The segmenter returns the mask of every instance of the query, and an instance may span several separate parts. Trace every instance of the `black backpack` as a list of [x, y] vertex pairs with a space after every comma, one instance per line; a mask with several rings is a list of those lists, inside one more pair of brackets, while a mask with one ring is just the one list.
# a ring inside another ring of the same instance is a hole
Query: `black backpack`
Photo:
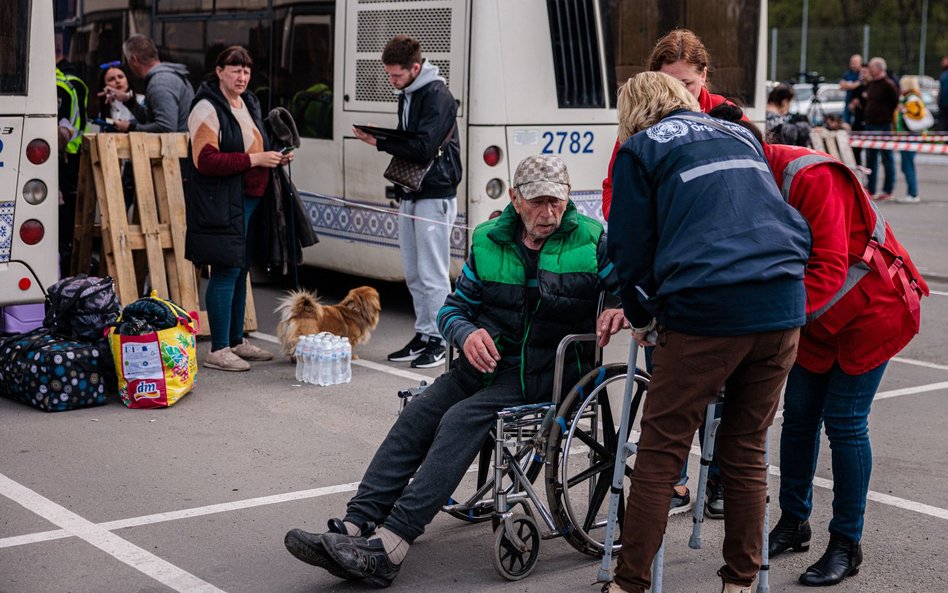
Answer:
[[46, 301], [46, 312], [43, 325], [56, 335], [73, 340], [91, 342], [103, 339], [103, 330], [116, 321], [121, 309], [120, 304], [114, 290], [113, 280], [109, 277], [103, 278], [89, 277], [84, 274], [62, 279], [49, 288]]

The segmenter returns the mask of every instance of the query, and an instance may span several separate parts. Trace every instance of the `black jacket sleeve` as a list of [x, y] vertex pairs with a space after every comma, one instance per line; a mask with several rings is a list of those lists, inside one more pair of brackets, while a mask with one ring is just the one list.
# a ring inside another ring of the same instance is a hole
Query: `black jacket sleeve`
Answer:
[[416, 134], [409, 139], [397, 138], [380, 138], [377, 143], [377, 149], [397, 157], [419, 162], [426, 162], [434, 159], [448, 134], [454, 130], [456, 124], [457, 104], [450, 92], [441, 82], [432, 82], [427, 86], [439, 85], [435, 88], [416, 91], [409, 108], [417, 114], [417, 123], [408, 129]]

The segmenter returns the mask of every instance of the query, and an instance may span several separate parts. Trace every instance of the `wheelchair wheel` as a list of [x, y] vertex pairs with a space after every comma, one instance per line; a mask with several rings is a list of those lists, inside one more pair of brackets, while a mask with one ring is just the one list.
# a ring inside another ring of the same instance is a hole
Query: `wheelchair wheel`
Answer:
[[[474, 492], [469, 495], [456, 492], [448, 502], [448, 506], [459, 505], [454, 508], [444, 508], [443, 512], [459, 520], [472, 523], [480, 523], [491, 519], [494, 511], [494, 505], [492, 500], [494, 483], [493, 464], [494, 443], [493, 434], [487, 439], [478, 456]], [[531, 483], [535, 481], [541, 470], [542, 462], [536, 458], [534, 447], [524, 445], [514, 453], [518, 463]], [[505, 474], [506, 492], [511, 492], [513, 488], [513, 473], [509, 471]], [[458, 489], [464, 488], [463, 484]]]
[[517, 515], [511, 519], [511, 528], [509, 532], [503, 521], [495, 529], [495, 542], [492, 559], [494, 566], [498, 573], [506, 579], [512, 581], [521, 580], [530, 574], [535, 567], [538, 559], [540, 540], [540, 535], [538, 527], [534, 519], [526, 515]]
[[[548, 502], [559, 531], [571, 545], [581, 552], [594, 556], [602, 556], [619, 425], [627, 368], [624, 364], [616, 363], [602, 366], [588, 374], [563, 400], [548, 438], [546, 480]], [[635, 421], [648, 385], [648, 376], [640, 371], [635, 374], [630, 413], [630, 430]], [[623, 487], [618, 510], [618, 525], [620, 530], [624, 519], [625, 495]], [[633, 461], [632, 457], [626, 462], [625, 477], [631, 475]], [[617, 552], [621, 545], [614, 543], [611, 552]], [[620, 541], [618, 531], [615, 542]]]

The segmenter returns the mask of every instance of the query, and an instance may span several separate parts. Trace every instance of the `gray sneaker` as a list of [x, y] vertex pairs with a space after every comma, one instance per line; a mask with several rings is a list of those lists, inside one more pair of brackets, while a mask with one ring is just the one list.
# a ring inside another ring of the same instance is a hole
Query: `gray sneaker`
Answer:
[[338, 565], [355, 578], [364, 578], [366, 582], [378, 587], [388, 587], [396, 577], [400, 569], [400, 564], [393, 564], [384, 549], [381, 539], [368, 540], [362, 537], [355, 537], [333, 533], [326, 533], [321, 536], [321, 540], [326, 551]]
[[299, 560], [324, 569], [337, 578], [352, 580], [360, 580], [358, 576], [351, 574], [338, 564], [328, 553], [323, 545], [321, 535], [308, 532], [298, 529], [292, 529], [286, 535], [284, 541], [285, 546], [290, 553]]
[[724, 488], [719, 479], [708, 478], [706, 493], [707, 497], [704, 512], [705, 516], [711, 519], [724, 519]]
[[210, 352], [206, 356], [204, 362], [204, 367], [225, 371], [247, 371], [251, 368], [250, 364], [235, 354], [231, 348], [222, 348], [222, 349]]

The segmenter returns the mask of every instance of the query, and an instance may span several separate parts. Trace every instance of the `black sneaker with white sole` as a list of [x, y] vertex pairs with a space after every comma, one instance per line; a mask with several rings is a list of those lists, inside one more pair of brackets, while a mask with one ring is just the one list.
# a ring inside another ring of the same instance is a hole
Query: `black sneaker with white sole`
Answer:
[[413, 361], [419, 357], [425, 350], [429, 343], [421, 333], [416, 333], [412, 340], [405, 346], [399, 350], [388, 355], [388, 360], [395, 362], [404, 362]]
[[446, 350], [444, 343], [440, 338], [430, 338], [423, 352], [411, 362], [411, 368], [432, 368], [443, 364]]

